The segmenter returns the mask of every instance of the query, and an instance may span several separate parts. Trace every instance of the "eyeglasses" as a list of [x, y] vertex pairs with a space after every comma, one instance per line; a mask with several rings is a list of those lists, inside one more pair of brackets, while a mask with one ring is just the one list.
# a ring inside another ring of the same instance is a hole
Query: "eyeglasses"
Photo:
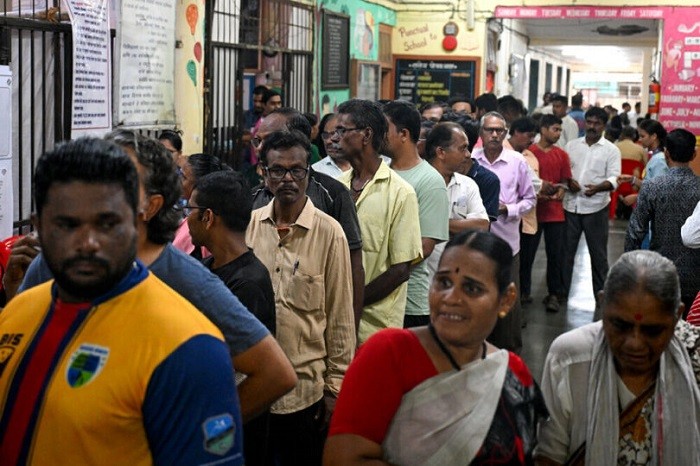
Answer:
[[505, 133], [506, 129], [504, 128], [487, 127], [483, 127], [482, 130], [486, 133], [496, 133], [497, 135], [501, 135]]
[[303, 180], [307, 175], [309, 171], [309, 168], [294, 168], [288, 169], [280, 167], [265, 167], [265, 171], [271, 180], [277, 181], [282, 180], [288, 172], [294, 180], [299, 181]]
[[335, 133], [335, 131], [322, 131], [321, 134], [322, 139], [328, 139], [332, 137]]
[[345, 134], [346, 132], [353, 131], [361, 131], [365, 129], [364, 127], [347, 128], [343, 127], [338, 127], [333, 131], [329, 132], [330, 136], [336, 135], [340, 137], [341, 139]]
[[181, 207], [185, 216], [189, 216], [195, 209], [202, 209], [207, 210], [205, 209], [210, 209], [209, 207], [201, 206], [194, 206], [187, 204]]

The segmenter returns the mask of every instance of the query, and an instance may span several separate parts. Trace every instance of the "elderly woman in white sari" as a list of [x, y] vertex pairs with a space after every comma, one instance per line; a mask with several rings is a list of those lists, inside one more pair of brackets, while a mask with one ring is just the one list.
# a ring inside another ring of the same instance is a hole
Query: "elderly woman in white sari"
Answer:
[[551, 417], [540, 425], [536, 462], [541, 465], [700, 465], [700, 393], [696, 376], [700, 367], [697, 348], [699, 340], [697, 330], [678, 318], [682, 315], [679, 280], [673, 263], [655, 252], [639, 250], [623, 254], [609, 271], [604, 288], [602, 305], [603, 320], [563, 334], [551, 346], [545, 365], [542, 388]]
[[456, 236], [447, 243], [429, 292], [430, 326], [411, 329], [388, 329], [377, 333], [362, 346], [346, 374], [333, 417], [324, 455], [324, 464], [336, 466], [369, 464], [376, 465], [403, 465], [532, 464], [537, 420], [546, 412], [540, 392], [527, 367], [518, 356], [490, 345], [485, 340], [495, 326], [497, 319], [505, 317], [516, 299], [515, 285], [511, 282], [512, 253], [507, 243], [488, 232], [469, 231]]

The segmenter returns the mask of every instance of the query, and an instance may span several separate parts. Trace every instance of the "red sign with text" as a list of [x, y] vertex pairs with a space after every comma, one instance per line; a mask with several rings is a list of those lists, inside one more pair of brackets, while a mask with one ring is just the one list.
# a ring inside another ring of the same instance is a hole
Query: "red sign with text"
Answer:
[[661, 56], [661, 92], [658, 119], [667, 129], [684, 128], [694, 133], [700, 140], [700, 7], [598, 7], [594, 6], [566, 7], [515, 7], [497, 6], [494, 17], [517, 19], [588, 19], [592, 20], [611, 19], [621, 20], [630, 19], [654, 19], [663, 20], [663, 34]]

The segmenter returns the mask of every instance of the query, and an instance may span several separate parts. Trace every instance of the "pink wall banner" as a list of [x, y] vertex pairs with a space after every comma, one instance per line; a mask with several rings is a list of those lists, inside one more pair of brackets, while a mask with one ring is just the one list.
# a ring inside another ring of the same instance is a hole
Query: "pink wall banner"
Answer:
[[663, 19], [666, 8], [658, 7], [598, 7], [592, 6], [570, 7], [516, 7], [496, 6], [494, 17], [498, 18], [519, 19], [648, 19]]
[[668, 129], [685, 128], [700, 137], [700, 8], [669, 8], [668, 14], [664, 17], [662, 61], [661, 66], [661, 91], [658, 120]]
[[660, 71], [661, 76], [657, 76], [661, 85], [661, 92], [658, 119], [667, 129], [684, 128], [694, 133], [700, 142], [700, 7], [606, 7], [586, 6], [564, 7], [515, 7], [497, 6], [494, 14], [496, 18], [519, 19], [587, 19], [591, 20], [612, 19], [622, 20], [629, 19], [654, 19], [663, 20], [663, 32]]

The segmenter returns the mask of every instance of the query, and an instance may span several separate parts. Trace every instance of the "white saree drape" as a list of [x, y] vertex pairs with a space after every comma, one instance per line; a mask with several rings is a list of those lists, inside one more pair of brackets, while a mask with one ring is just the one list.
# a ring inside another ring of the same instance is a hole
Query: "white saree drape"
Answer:
[[454, 464], [469, 464], [479, 451], [489, 430], [501, 396], [501, 392], [507, 371], [509, 356], [507, 351], [501, 350], [488, 355], [485, 359], [474, 361], [462, 367], [462, 370], [442, 373], [423, 382], [405, 395], [397, 412], [392, 421], [382, 447], [387, 461], [400, 466], [440, 466]]

